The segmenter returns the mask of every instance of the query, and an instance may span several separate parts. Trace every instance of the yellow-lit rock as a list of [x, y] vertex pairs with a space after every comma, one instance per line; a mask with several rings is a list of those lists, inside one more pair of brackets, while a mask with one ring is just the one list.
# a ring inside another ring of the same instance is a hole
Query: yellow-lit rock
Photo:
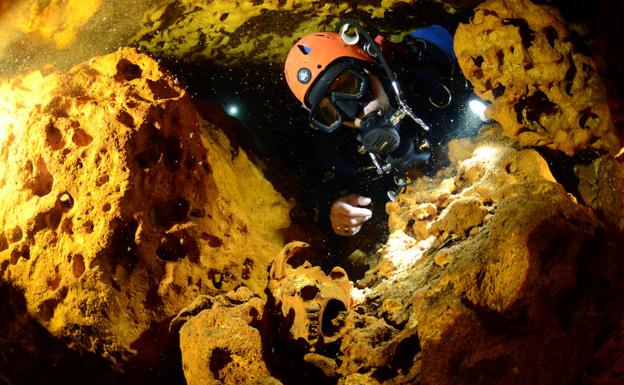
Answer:
[[555, 8], [535, 4], [528, 0], [488, 0], [477, 7], [470, 23], [459, 25], [455, 35], [455, 48], [461, 68], [479, 96], [492, 102], [485, 114], [501, 123], [506, 135], [518, 141], [525, 146], [545, 146], [571, 155], [583, 149], [591, 148], [615, 154], [620, 148], [611, 119], [604, 85], [597, 73], [592, 59], [574, 46], [571, 35], [559, 13]]
[[607, 157], [601, 157], [588, 164], [580, 164], [575, 167], [575, 172], [579, 180], [579, 184], [578, 188], [580, 196], [585, 204], [595, 210], [604, 221], [624, 233], [624, 193], [624, 163]]
[[[622, 308], [619, 304], [622, 254], [615, 245], [618, 235], [605, 229], [592, 210], [577, 203], [553, 177], [546, 162], [535, 150], [518, 148], [513, 142], [498, 136], [493, 129], [488, 136], [451, 142], [449, 158], [453, 160], [450, 170], [442, 170], [436, 178], [420, 178], [387, 206], [392, 225], [390, 239], [380, 252], [382, 260], [375, 273], [377, 280], [348, 319], [348, 327], [343, 330], [339, 370], [343, 383], [446, 384], [506, 383], [513, 384], [556, 384], [571, 383], [578, 378], [601, 342], [596, 336], [616, 327]], [[596, 303], [610, 304], [596, 312]], [[612, 179], [622, 178], [611, 171]]]
[[265, 364], [260, 331], [256, 328], [264, 314], [264, 301], [248, 289], [241, 286], [238, 290], [215, 297], [200, 296], [177, 316], [172, 323], [175, 329], [180, 329], [180, 340], [185, 378], [188, 385], [229, 384], [254, 384], [281, 385], [279, 381], [271, 376]]
[[100, 10], [103, 0], [91, 0], [87, 1], [77, 0], [52, 0], [45, 2], [33, 2], [31, 3], [29, 12], [24, 14], [20, 25], [24, 32], [29, 33], [35, 33], [45, 40], [50, 41], [59, 49], [63, 49], [73, 44], [78, 30], [82, 27]]
[[13, 0], [7, 0], [0, 2], [0, 15], [2, 15], [3, 14], [13, 6], [15, 1]]
[[[27, 72], [47, 66], [66, 69], [93, 56], [108, 53], [118, 47], [135, 46], [154, 57], [171, 59], [180, 62], [206, 63], [222, 68], [237, 65], [239, 70], [248, 70], [250, 66], [262, 65], [277, 77], [288, 51], [296, 40], [311, 32], [333, 30], [341, 18], [353, 18], [395, 40], [400, 40], [407, 32], [435, 21], [444, 15], [452, 16], [456, 8], [475, 5], [479, 0], [428, 1], [412, 0], [379, 0], [363, 2], [313, 2], [301, 0], [276, 0], [260, 1], [248, 0], [226, 1], [200, 0], [136, 0], [124, 2], [116, 0], [71, 1], [53, 0], [2, 0], [0, 4], [3, 26], [0, 30], [0, 76]], [[267, 78], [263, 83], [275, 80]]]
[[227, 137], [214, 126], [201, 120], [184, 90], [151, 59], [128, 48], [77, 66], [67, 72], [42, 76], [39, 72], [0, 83], [0, 278], [23, 290], [28, 312], [55, 336], [68, 337], [76, 346], [118, 361], [133, 352], [133, 343], [153, 325], [172, 317], [199, 294], [214, 294], [243, 285], [260, 294], [266, 286], [268, 265], [284, 244], [279, 229], [289, 226], [289, 206], [242, 151], [231, 148]]
[[[281, 64], [295, 41], [311, 32], [333, 30], [341, 18], [359, 15], [358, 19], [382, 20], [388, 15], [400, 13], [403, 20], [413, 20], [417, 23], [418, 15], [416, 8], [411, 7], [419, 1], [387, 0], [358, 3], [350, 1], [318, 2], [303, 0], [268, 0], [264, 1], [244, 0], [230, 1], [194, 0], [169, 0], [145, 13], [142, 29], [136, 34], [135, 39], [139, 47], [159, 56], [173, 57], [189, 61], [200, 59], [215, 60], [218, 64], [243, 62], [268, 63], [276, 63]], [[382, 30], [393, 28], [397, 38], [401, 39], [401, 31], [409, 26], [393, 26], [382, 22], [378, 23]], [[452, 12], [453, 8], [444, 4], [448, 12]]]

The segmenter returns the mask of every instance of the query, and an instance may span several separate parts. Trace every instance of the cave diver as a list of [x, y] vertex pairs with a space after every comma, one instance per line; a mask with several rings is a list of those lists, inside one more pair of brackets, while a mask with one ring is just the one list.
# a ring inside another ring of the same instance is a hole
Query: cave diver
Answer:
[[356, 22], [350, 20], [341, 22], [336, 32], [321, 32], [308, 34], [293, 45], [285, 62], [284, 75], [290, 90], [308, 112], [308, 123], [320, 133], [315, 158], [316, 166], [319, 171], [316, 216], [341, 237], [353, 236], [361, 230], [364, 223], [373, 217], [372, 205], [385, 215], [384, 205], [373, 205], [376, 200], [384, 203], [395, 196], [405, 184], [405, 175], [408, 170], [425, 169], [440, 157], [435, 146], [443, 146], [451, 133], [460, 130], [466, 131], [466, 122], [459, 118], [473, 94], [457, 63], [451, 34], [442, 26], [436, 25], [418, 29], [409, 35], [399, 44], [391, 42], [378, 35], [374, 38]]

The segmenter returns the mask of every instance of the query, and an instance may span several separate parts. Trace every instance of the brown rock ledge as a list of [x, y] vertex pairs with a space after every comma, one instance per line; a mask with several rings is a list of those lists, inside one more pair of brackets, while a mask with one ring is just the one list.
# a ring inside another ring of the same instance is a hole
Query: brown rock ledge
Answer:
[[214, 126], [201, 120], [184, 90], [150, 58], [128, 48], [109, 55], [96, 57], [65, 72], [42, 76], [39, 72], [0, 83], [0, 164], [0, 278], [24, 292], [26, 311], [55, 337], [66, 339], [76, 349], [88, 350], [119, 364], [139, 352], [164, 343], [141, 337], [173, 317], [199, 294], [217, 294], [243, 284], [260, 294], [267, 285], [267, 266], [284, 244], [279, 229], [289, 226], [289, 206], [242, 151], [231, 148], [227, 137]]

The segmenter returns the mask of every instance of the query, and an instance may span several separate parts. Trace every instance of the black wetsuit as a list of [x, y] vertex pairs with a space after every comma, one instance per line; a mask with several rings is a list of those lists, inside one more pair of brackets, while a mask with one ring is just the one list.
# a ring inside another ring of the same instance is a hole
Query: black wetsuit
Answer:
[[[387, 217], [384, 206], [389, 200], [387, 191], [396, 189], [395, 176], [390, 173], [380, 177], [376, 172], [368, 154], [360, 154], [357, 150], [360, 144], [357, 138], [358, 130], [343, 126], [332, 133], [316, 135], [315, 165], [312, 185], [306, 192], [310, 203], [309, 210], [313, 215], [318, 225], [327, 230], [330, 246], [338, 253], [337, 258], [344, 258], [357, 247], [368, 252], [387, 237]], [[432, 145], [430, 162], [421, 166], [424, 172], [435, 172], [434, 168], [439, 167], [444, 148], [450, 138], [473, 135], [481, 122], [467, 112], [467, 102], [474, 94], [460, 72], [453, 53], [449, 58], [448, 41], [444, 50], [429, 41], [424, 54], [418, 36], [408, 36], [388, 58], [399, 79], [404, 96], [416, 115], [423, 119], [432, 129], [426, 134], [408, 118], [403, 119], [401, 129], [413, 133], [416, 143], [424, 136]], [[361, 232], [353, 237], [338, 236], [333, 233], [329, 217], [331, 204], [337, 199], [351, 193], [370, 197], [373, 203], [368, 208], [373, 209], [373, 218], [364, 224]], [[449, 103], [437, 103], [436, 97], [444, 101], [444, 89], [448, 89], [452, 96]], [[392, 100], [392, 91], [388, 89], [387, 93]]]

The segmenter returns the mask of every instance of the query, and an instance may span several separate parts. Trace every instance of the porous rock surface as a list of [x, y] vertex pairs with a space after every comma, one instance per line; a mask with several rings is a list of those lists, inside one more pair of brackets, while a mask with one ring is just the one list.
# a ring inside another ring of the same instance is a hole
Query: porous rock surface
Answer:
[[621, 268], [617, 261], [623, 255], [592, 210], [577, 203], [553, 177], [545, 160], [535, 150], [519, 148], [495, 135], [474, 142], [465, 140], [451, 142], [448, 151], [453, 164], [436, 178], [421, 178], [387, 207], [390, 216], [391, 236], [381, 252], [382, 261], [374, 276], [380, 282], [370, 290], [349, 318], [351, 327], [346, 328], [339, 357], [342, 363], [338, 370], [344, 384], [414, 383], [431, 384], [569, 384], [577, 380], [605, 335], [617, 325], [621, 309], [616, 298], [621, 295]]
[[109, 52], [112, 47], [137, 46], [154, 57], [173, 59], [177, 62], [199, 62], [202, 69], [207, 64], [216, 64], [220, 69], [219, 73], [206, 75], [219, 78], [236, 65], [235, 73], [247, 71], [272, 74], [259, 80], [250, 76], [250, 87], [263, 87], [281, 72], [281, 66], [291, 46], [299, 38], [314, 31], [333, 30], [340, 18], [354, 18], [369, 26], [383, 31], [385, 36], [400, 40], [406, 32], [447, 17], [453, 17], [458, 8], [469, 8], [479, 3], [479, 0], [384, 0], [364, 1], [342, 0], [335, 1], [321, 0], [247, 0], [225, 1], [203, 0], [139, 0], [123, 2], [116, 0], [1, 0], [0, 5], [3, 27], [0, 31], [0, 76], [8, 76], [52, 65], [56, 68], [66, 69], [91, 57]]
[[467, 79], [472, 83], [477, 94], [492, 103], [485, 114], [500, 123], [504, 129], [504, 133], [525, 146], [544, 146], [571, 155], [583, 149], [592, 148], [613, 154], [620, 149], [617, 137], [614, 133], [604, 85], [596, 71], [596, 67], [585, 49], [574, 43], [573, 35], [556, 9], [552, 7], [537, 5], [528, 0], [488, 0], [476, 7], [470, 22], [459, 26], [455, 35], [455, 48], [459, 63]]
[[[287, 349], [279, 336], [280, 324], [270, 325], [268, 330], [260, 327], [259, 298], [250, 298], [245, 305], [226, 301], [228, 309], [222, 309], [223, 299], [209, 299], [210, 312], [191, 318], [192, 312], [181, 315], [202, 324], [193, 328], [194, 336], [208, 347], [185, 373], [194, 372], [193, 377], [242, 384], [236, 363], [258, 361], [259, 342], [250, 347], [247, 341], [258, 341], [257, 332], [277, 339], [279, 350], [264, 349], [263, 360], [298, 365], [290, 377], [277, 379], [287, 384], [337, 383], [347, 385], [378, 384], [572, 384], [579, 380], [606, 337], [618, 327], [622, 310], [622, 246], [617, 234], [601, 222], [593, 210], [582, 205], [555, 180], [545, 159], [536, 150], [523, 148], [503, 137], [500, 126], [493, 125], [478, 139], [454, 140], [449, 145], [450, 166], [435, 177], [421, 177], [386, 207], [390, 217], [390, 239], [380, 251], [381, 261], [353, 293], [356, 303], [354, 309], [345, 309], [340, 317], [343, 325], [333, 340], [319, 341], [307, 350]], [[211, 369], [210, 360], [215, 360], [216, 345], [226, 359], [217, 372]], [[222, 338], [237, 325], [246, 339]], [[196, 355], [198, 350], [191, 342], [185, 342], [184, 355]], [[291, 322], [297, 318], [296, 310], [283, 315]], [[190, 333], [182, 328], [183, 339], [193, 340]], [[323, 375], [310, 376], [312, 367]], [[260, 370], [251, 370], [247, 373], [264, 373], [264, 365]], [[299, 363], [292, 355], [301, 354]]]
[[282, 383], [271, 376], [264, 361], [263, 347], [259, 326], [264, 314], [265, 301], [245, 287], [218, 296], [200, 296], [172, 321], [172, 329], [179, 329], [184, 373], [188, 385], [236, 384], [278, 385]]
[[594, 160], [589, 163], [576, 165], [575, 172], [579, 180], [578, 188], [579, 194], [584, 203], [593, 209], [602, 217], [605, 222], [614, 227], [619, 231], [624, 233], [624, 196], [621, 191], [624, 191], [624, 165], [621, 161], [605, 156]]
[[[525, 1], [491, 0], [481, 4], [468, 24], [460, 25], [455, 36], [455, 46], [462, 69], [480, 96], [492, 102], [486, 114], [501, 123], [487, 128], [477, 140], [452, 140], [447, 149], [451, 165], [433, 178], [421, 176], [388, 206], [390, 238], [380, 252], [381, 262], [360, 285], [365, 289], [356, 309], [348, 315], [336, 364], [339, 384], [573, 384], [584, 380], [607, 384], [616, 381], [621, 362], [610, 354], [621, 346], [621, 328], [617, 333], [622, 313], [622, 199], [618, 191], [624, 180], [621, 162], [613, 157], [620, 148], [610, 117], [603, 86], [590, 59], [573, 45], [571, 35], [557, 11]], [[589, 158], [568, 158], [566, 174], [577, 176], [561, 185], [552, 173], [547, 160], [533, 147], [543, 147], [572, 156], [581, 152], [592, 154]]]
[[451, 15], [457, 7], [474, 6], [479, 1], [471, 0], [447, 1], [443, 2], [415, 0], [349, 1], [268, 0], [264, 1], [242, 0], [233, 3], [208, 0], [168, 0], [156, 4], [145, 13], [140, 30], [136, 33], [134, 40], [137, 45], [159, 57], [175, 58], [186, 61], [201, 60], [213, 60], [220, 64], [259, 63], [271, 63], [281, 65], [294, 42], [309, 33], [320, 31], [332, 30], [340, 19], [347, 17], [362, 21], [370, 27], [378, 28], [387, 36], [392, 36], [400, 40], [406, 30], [426, 25], [428, 18], [434, 15]]
[[[334, 345], [317, 344], [300, 358], [326, 376], [326, 381], [295, 375], [281, 380], [288, 384], [336, 383], [344, 385], [383, 384], [535, 384], [552, 385], [571, 384], [590, 379], [606, 384], [617, 383], [618, 358], [611, 358], [621, 345], [621, 331], [613, 334], [620, 324], [622, 309], [622, 198], [618, 192], [624, 180], [621, 163], [612, 157], [621, 148], [614, 133], [601, 81], [594, 72], [590, 58], [577, 51], [560, 16], [552, 9], [524, 1], [489, 1], [478, 7], [470, 24], [459, 26], [455, 45], [462, 68], [481, 96], [493, 102], [487, 114], [501, 123], [488, 127], [478, 139], [452, 140], [447, 151], [451, 165], [433, 177], [420, 177], [388, 206], [390, 238], [380, 252], [380, 262], [352, 293], [357, 306], [338, 317], [344, 324]], [[538, 147], [544, 147], [571, 155], [590, 149], [596, 150], [591, 161], [571, 165], [568, 171], [577, 176], [577, 185], [559, 183]], [[271, 358], [293, 363], [293, 357]], [[608, 366], [592, 372], [600, 363]]]
[[279, 230], [288, 226], [289, 205], [272, 187], [243, 151], [230, 147], [227, 137], [212, 125], [201, 120], [185, 91], [150, 58], [128, 48], [109, 55], [94, 58], [67, 71], [44, 76], [39, 72], [0, 83], [0, 163], [0, 278], [23, 293], [26, 311], [53, 336], [66, 339], [74, 348], [96, 353], [119, 364], [145, 345], [163, 343], [149, 340], [136, 343], [152, 327], [173, 317], [199, 294], [216, 294], [243, 284], [261, 294], [266, 286], [268, 265], [284, 244]]

